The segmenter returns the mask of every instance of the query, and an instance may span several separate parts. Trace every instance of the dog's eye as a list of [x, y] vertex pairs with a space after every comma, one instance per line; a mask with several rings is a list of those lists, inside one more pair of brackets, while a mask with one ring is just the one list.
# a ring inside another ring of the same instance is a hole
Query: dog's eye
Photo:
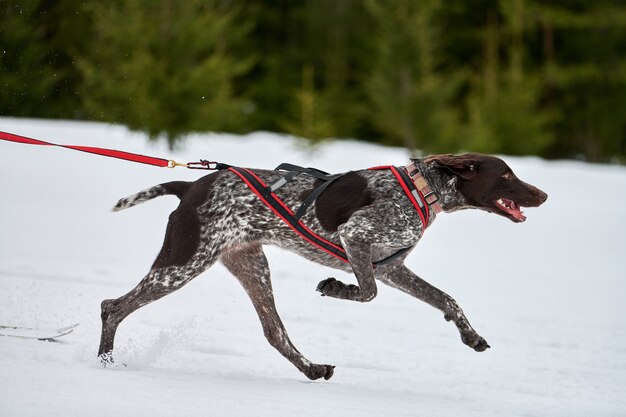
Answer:
[[502, 174], [502, 178], [506, 179], [507, 180], [511, 180], [513, 178], [513, 174], [510, 172], [508, 172], [503, 175]]

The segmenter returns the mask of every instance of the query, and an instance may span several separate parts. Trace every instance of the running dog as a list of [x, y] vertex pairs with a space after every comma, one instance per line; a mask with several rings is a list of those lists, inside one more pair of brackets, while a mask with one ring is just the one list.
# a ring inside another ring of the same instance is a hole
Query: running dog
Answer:
[[291, 251], [319, 264], [354, 273], [357, 284], [346, 284], [333, 278], [322, 280], [315, 288], [324, 296], [362, 302], [371, 301], [377, 294], [377, 280], [400, 290], [440, 310], [446, 320], [455, 324], [464, 343], [479, 353], [491, 347], [474, 329], [454, 299], [417, 276], [404, 265], [404, 260], [440, 211], [447, 212], [473, 208], [497, 214], [518, 223], [526, 220], [521, 207], [536, 207], [547, 201], [546, 193], [518, 179], [505, 162], [493, 156], [472, 153], [461, 155], [437, 155], [412, 160], [407, 167], [385, 167], [331, 175], [313, 169], [277, 170], [252, 170], [227, 166], [194, 182], [171, 182], [155, 186], [119, 201], [113, 211], [125, 209], [159, 196], [176, 195], [180, 200], [179, 206], [170, 215], [163, 246], [149, 272], [134, 289], [119, 298], [104, 300], [101, 305], [102, 330], [99, 355], [104, 364], [112, 362], [115, 332], [122, 320], [137, 309], [179, 289], [220, 260], [237, 279], [249, 296], [259, 316], [265, 336], [270, 344], [310, 379], [331, 378], [335, 366], [311, 363], [291, 342], [275, 307], [269, 269], [262, 246], [272, 244]]

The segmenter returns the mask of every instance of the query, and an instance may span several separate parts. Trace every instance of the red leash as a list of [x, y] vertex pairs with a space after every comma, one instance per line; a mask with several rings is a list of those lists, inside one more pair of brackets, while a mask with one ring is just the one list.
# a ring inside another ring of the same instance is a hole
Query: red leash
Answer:
[[200, 162], [189, 162], [185, 164], [170, 160], [122, 151], [95, 147], [57, 144], [0, 131], [0, 139], [13, 142], [26, 144], [37, 145], [53, 146], [65, 148], [124, 160], [161, 167], [174, 168], [178, 166], [182, 166], [191, 169], [215, 169], [216, 163], [204, 160], [200, 160]]

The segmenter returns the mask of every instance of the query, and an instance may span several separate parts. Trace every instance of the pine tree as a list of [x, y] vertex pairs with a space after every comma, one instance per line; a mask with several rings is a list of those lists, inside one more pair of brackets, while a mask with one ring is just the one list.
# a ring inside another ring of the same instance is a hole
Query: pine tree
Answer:
[[[360, 136], [367, 117], [365, 110], [365, 95], [362, 85], [371, 54], [370, 41], [370, 17], [362, 2], [353, 0], [308, 0], [300, 2], [278, 0], [273, 2], [249, 1], [243, 14], [249, 16], [254, 15], [257, 21], [248, 45], [250, 51], [262, 56], [253, 70], [255, 77], [251, 87], [252, 95], [255, 105], [254, 119], [262, 129], [283, 130], [293, 134], [302, 135], [307, 131], [315, 137]], [[322, 123], [317, 127], [303, 128], [307, 117], [311, 123]], [[314, 107], [315, 117], [309, 117]]]
[[450, 73], [446, 80], [435, 70], [438, 64], [437, 45], [437, 29], [432, 23], [433, 17], [441, 4], [438, 0], [396, 0], [389, 2], [370, 0], [367, 4], [372, 14], [376, 19], [378, 32], [373, 35], [377, 43], [377, 52], [370, 77], [366, 88], [371, 102], [371, 117], [375, 125], [387, 136], [389, 143], [400, 144], [411, 150], [436, 151], [449, 148], [456, 135], [455, 129], [457, 125], [456, 115], [449, 103], [456, 91], [459, 84], [459, 77]]
[[543, 37], [544, 78], [548, 91], [546, 101], [561, 116], [555, 124], [557, 139], [547, 154], [551, 156], [575, 156], [597, 161], [612, 159], [626, 161], [626, 113], [615, 109], [622, 109], [626, 103], [626, 4], [620, 0], [599, 0], [592, 2], [573, 2], [562, 0], [532, 2], [533, 11], [539, 22]]
[[4, 115], [34, 117], [59, 117], [72, 118], [81, 115], [81, 104], [78, 92], [80, 76], [74, 65], [75, 54], [86, 49], [89, 39], [85, 36], [76, 36], [76, 33], [84, 33], [89, 22], [79, 5], [83, 3], [78, 0], [67, 0], [56, 2], [37, 0], [8, 1], [0, 1], [0, 114]]
[[283, 122], [283, 127], [288, 133], [317, 142], [324, 139], [330, 138], [335, 132], [332, 119], [329, 116], [329, 105], [326, 97], [322, 96], [316, 90], [314, 84], [314, 73], [312, 67], [305, 67], [302, 72], [302, 86], [294, 92], [294, 109], [292, 117]]
[[[474, 78], [473, 92], [468, 99], [469, 126], [464, 148], [482, 152], [514, 154], [537, 154], [543, 152], [551, 143], [553, 138], [549, 126], [552, 115], [540, 108], [540, 102], [542, 90], [541, 79], [536, 75], [527, 73], [524, 68], [524, 0], [500, 0], [501, 8], [505, 17], [504, 30], [494, 12], [488, 12], [484, 46], [485, 54], [482, 78]], [[501, 70], [500, 59], [500, 43], [505, 32], [508, 41], [505, 49], [508, 54], [508, 62], [505, 68]]]
[[83, 95], [86, 108], [90, 115], [98, 119], [127, 124], [131, 129], [144, 130], [152, 137], [164, 134], [171, 146], [185, 133], [195, 131], [218, 130], [235, 131], [243, 127], [245, 116], [244, 112], [246, 103], [233, 89], [234, 80], [249, 69], [251, 62], [245, 58], [237, 58], [231, 50], [243, 39], [249, 30], [247, 26], [233, 24], [239, 10], [231, 2], [216, 0], [190, 0], [183, 5], [173, 1], [126, 0], [90, 4], [94, 18], [96, 42], [90, 54], [80, 60], [80, 68], [85, 79]]

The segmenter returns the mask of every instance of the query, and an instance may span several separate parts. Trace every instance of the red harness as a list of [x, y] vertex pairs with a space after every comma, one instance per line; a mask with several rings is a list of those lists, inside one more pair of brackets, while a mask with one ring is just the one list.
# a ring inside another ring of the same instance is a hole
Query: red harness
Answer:
[[[311, 230], [299, 219], [303, 213], [302, 206], [295, 214], [275, 193], [276, 188], [266, 184], [255, 174], [249, 169], [231, 166], [226, 168], [237, 175], [257, 196], [261, 201], [295, 232], [312, 245], [334, 257], [344, 262], [349, 263], [345, 250], [339, 245], [323, 238]], [[423, 231], [427, 228], [430, 220], [429, 205], [425, 197], [415, 186], [411, 178], [404, 168], [392, 166], [371, 167], [370, 170], [378, 170], [389, 169], [394, 174], [405, 194], [416, 210], [424, 226]], [[402, 249], [386, 258], [373, 263], [374, 267], [384, 264], [409, 251], [411, 247]], [[324, 176], [319, 175], [320, 171], [289, 165], [301, 172], [315, 172], [317, 178], [324, 180]], [[325, 182], [318, 189], [327, 187], [329, 181], [333, 181], [339, 177], [327, 175]], [[288, 181], [282, 181], [287, 177], [292, 178], [291, 171], [277, 182], [283, 185]], [[305, 209], [311, 202], [308, 196], [303, 205]], [[310, 194], [316, 196], [320, 194], [315, 190]]]

